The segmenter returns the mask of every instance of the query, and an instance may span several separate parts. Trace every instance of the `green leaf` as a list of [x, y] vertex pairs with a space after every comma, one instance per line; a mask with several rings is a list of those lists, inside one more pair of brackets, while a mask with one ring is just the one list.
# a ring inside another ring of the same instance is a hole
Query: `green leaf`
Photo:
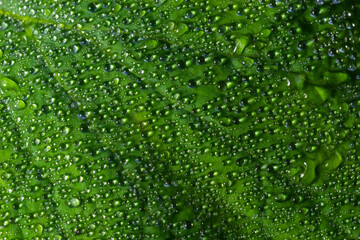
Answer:
[[358, 26], [359, 4], [354, 1], [204, 1], [163, 0], [159, 1], [3, 0], [0, 7], [0, 239], [282, 239], [357, 239], [360, 234], [358, 226], [359, 204], [358, 178], [359, 164], [359, 83], [358, 57], [359, 33]]

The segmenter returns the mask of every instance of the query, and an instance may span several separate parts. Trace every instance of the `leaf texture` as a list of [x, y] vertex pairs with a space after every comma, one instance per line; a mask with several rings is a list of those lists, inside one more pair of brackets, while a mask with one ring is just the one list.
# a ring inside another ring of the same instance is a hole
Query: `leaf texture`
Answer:
[[359, 143], [359, 78], [358, 61], [360, 4], [355, 1], [340, 0], [218, 1], [165, 0], [147, 1], [98, 1], [2, 0], [0, 7], [0, 239], [355, 239], [359, 238]]

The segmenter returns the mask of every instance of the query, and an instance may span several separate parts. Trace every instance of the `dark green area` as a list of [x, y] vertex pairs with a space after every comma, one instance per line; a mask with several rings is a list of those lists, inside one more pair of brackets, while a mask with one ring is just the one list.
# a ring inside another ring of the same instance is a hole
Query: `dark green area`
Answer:
[[231, 1], [207, 0], [105, 1], [2, 0], [0, 7], [0, 239], [221, 239], [285, 239], [359, 239], [360, 235], [360, 167], [359, 160], [360, 116], [359, 31], [360, 3], [348, 0], [247, 0]]

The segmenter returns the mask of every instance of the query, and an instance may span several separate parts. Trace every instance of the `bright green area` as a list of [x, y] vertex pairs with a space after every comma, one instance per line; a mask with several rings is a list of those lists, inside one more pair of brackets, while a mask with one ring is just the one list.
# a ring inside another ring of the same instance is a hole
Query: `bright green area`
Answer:
[[0, 239], [160, 239], [252, 239], [256, 240], [309, 239], [358, 239], [360, 235], [359, 147], [360, 127], [358, 120], [360, 116], [359, 28], [360, 4], [353, 0], [245, 0], [231, 1], [209, 0], [104, 1], [86, 0], [1, 0], [0, 8]]

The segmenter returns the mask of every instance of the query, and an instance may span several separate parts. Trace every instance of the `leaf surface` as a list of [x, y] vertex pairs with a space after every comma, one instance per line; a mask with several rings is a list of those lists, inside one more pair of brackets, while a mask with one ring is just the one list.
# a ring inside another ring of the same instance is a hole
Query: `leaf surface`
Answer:
[[0, 1], [0, 177], [0, 239], [354, 239], [359, 237], [358, 145], [359, 79], [358, 62], [359, 30], [358, 26], [359, 4], [351, 1], [210, 1], [170, 0], [148, 1], [50, 1], [42, 0], [20, 1]]

